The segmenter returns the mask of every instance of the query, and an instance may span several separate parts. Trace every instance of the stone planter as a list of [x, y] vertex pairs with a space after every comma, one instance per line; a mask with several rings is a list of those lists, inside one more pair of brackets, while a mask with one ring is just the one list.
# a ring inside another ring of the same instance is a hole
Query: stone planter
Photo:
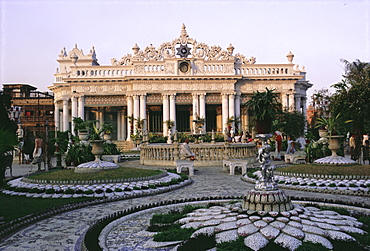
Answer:
[[328, 147], [332, 152], [332, 157], [338, 156], [337, 153], [337, 151], [340, 147], [340, 138], [344, 136], [330, 136], [328, 139], [329, 144]]
[[103, 135], [103, 139], [106, 141], [110, 141], [112, 137], [110, 136], [112, 135], [107, 133]]
[[103, 140], [94, 140], [90, 141], [90, 142], [92, 146], [92, 151], [91, 151], [95, 156], [95, 161], [99, 161], [100, 160], [100, 156], [102, 155], [104, 151], [103, 150]]
[[320, 138], [326, 138], [328, 134], [328, 131], [325, 129], [321, 129], [320, 128], [319, 133]]
[[78, 134], [79, 139], [83, 142], [86, 142], [87, 139], [89, 134], [87, 131], [79, 131]]

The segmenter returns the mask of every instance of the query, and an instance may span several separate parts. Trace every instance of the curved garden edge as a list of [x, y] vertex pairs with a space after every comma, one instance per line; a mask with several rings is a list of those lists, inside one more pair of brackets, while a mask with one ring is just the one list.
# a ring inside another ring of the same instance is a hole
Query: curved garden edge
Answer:
[[[172, 185], [159, 189], [155, 189], [145, 190], [141, 193], [136, 193], [126, 194], [122, 196], [111, 196], [113, 197], [95, 199], [90, 201], [83, 202], [79, 202], [51, 208], [16, 219], [4, 224], [0, 226], [0, 240], [1, 240], [20, 229], [28, 226], [34, 223], [55, 215], [69, 211], [95, 205], [136, 198], [139, 197], [149, 196], [155, 194], [159, 194], [172, 191], [183, 187], [192, 184], [194, 181], [189, 178], [178, 184]], [[157, 190], [156, 193], [153, 193], [149, 190]]]
[[[138, 215], [153, 211], [161, 207], [177, 207], [183, 205], [196, 204], [220, 203], [229, 202], [233, 200], [241, 200], [243, 196], [219, 196], [217, 197], [187, 198], [187, 199], [163, 201], [160, 202], [133, 207], [109, 215], [96, 221], [83, 235], [80, 243], [82, 250], [91, 250], [87, 247], [91, 244], [92, 238], [97, 237], [94, 244], [100, 246], [104, 250], [104, 240], [106, 235], [114, 225], [126, 219], [134, 217]], [[324, 199], [317, 199], [316, 201], [295, 196], [291, 197], [293, 203], [303, 205], [320, 206], [344, 208], [353, 214], [370, 215], [370, 208], [364, 208], [359, 204], [347, 201], [336, 201]]]
[[[328, 193], [333, 194], [349, 195], [358, 196], [363, 196], [370, 197], [370, 190], [366, 191], [358, 189], [359, 190], [354, 190], [348, 189], [344, 190], [336, 189], [331, 189], [330, 187], [326, 186], [318, 188], [319, 187], [313, 187], [297, 185], [290, 185], [278, 184], [279, 188], [282, 188], [286, 189], [303, 191], [310, 192]], [[254, 184], [258, 181], [256, 179], [250, 178], [245, 175], [240, 178], [244, 181], [253, 184]]]

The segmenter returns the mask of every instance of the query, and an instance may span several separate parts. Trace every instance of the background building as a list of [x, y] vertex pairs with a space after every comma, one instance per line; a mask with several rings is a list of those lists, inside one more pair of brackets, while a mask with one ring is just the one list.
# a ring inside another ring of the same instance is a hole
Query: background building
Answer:
[[43, 135], [45, 134], [45, 125], [49, 125], [49, 130], [54, 130], [54, 96], [52, 92], [43, 92], [37, 91], [37, 88], [32, 86], [28, 84], [18, 83], [3, 83], [3, 93], [10, 95], [13, 108], [21, 108], [20, 118], [17, 122], [22, 130], [23, 129], [24, 134], [31, 134], [28, 136], [35, 136], [36, 134]]

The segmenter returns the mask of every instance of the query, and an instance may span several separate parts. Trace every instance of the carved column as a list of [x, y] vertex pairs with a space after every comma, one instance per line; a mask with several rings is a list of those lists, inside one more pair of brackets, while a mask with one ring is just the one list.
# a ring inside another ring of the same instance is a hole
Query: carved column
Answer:
[[241, 122], [241, 117], [240, 102], [241, 99], [240, 94], [236, 94], [238, 95], [235, 95], [235, 118], [239, 118], [240, 123], [237, 125], [236, 126], [240, 129], [242, 129], [240, 124]]
[[72, 105], [72, 109], [71, 113], [72, 117], [72, 128], [71, 130], [73, 135], [75, 135], [74, 128], [73, 118], [78, 117], [78, 99], [77, 101], [78, 97], [77, 96], [73, 96], [71, 99]]
[[84, 103], [85, 99], [84, 96], [79, 96], [78, 101], [78, 117], [79, 117], [84, 120], [85, 120], [84, 107]]
[[130, 141], [131, 139], [131, 135], [134, 121], [132, 119], [131, 121], [133, 114], [133, 103], [132, 96], [127, 96], [127, 128], [127, 141]]
[[228, 95], [226, 94], [221, 94], [222, 96], [222, 130], [223, 132], [226, 126], [227, 120], [229, 116], [228, 111], [229, 113], [228, 102]]
[[[192, 98], [192, 120], [196, 120], [199, 115], [199, 109], [198, 94], [194, 93], [192, 95], [193, 100]], [[192, 122], [191, 125], [192, 125], [192, 129], [191, 130], [195, 133], [196, 133], [195, 124], [195, 122]]]
[[69, 99], [63, 99], [63, 131], [65, 131], [69, 130], [69, 112], [68, 105]]
[[56, 101], [54, 101], [54, 117], [55, 127], [55, 131], [60, 131], [60, 118], [59, 109], [58, 102]]
[[175, 98], [175, 94], [171, 94], [170, 97], [170, 118], [173, 122], [174, 120], [174, 126], [172, 128], [172, 133], [175, 132], [176, 128], [176, 111]]
[[[133, 101], [134, 99], [133, 108], [133, 113], [134, 119], [136, 119], [140, 117], [140, 104], [139, 95], [133, 95]], [[133, 121], [134, 125], [133, 127], [134, 132], [133, 132], [134, 134], [137, 128], [136, 123], [137, 122]]]
[[[163, 102], [163, 122], [165, 122], [170, 119], [169, 108], [169, 98], [167, 94], [162, 94]], [[163, 134], [166, 138], [168, 135], [168, 127], [166, 123], [163, 123]]]
[[[229, 103], [229, 118], [234, 117], [235, 120], [235, 103], [234, 94], [229, 94], [229, 101], [228, 99]], [[234, 124], [233, 122], [232, 128], [234, 129]]]
[[289, 111], [293, 111], [294, 110], [295, 102], [294, 97], [294, 93], [291, 93], [289, 96]]
[[143, 128], [141, 128], [145, 131], [147, 128], [146, 123], [147, 125], [146, 118], [147, 120], [146, 107], [146, 94], [142, 94], [141, 96], [140, 94], [140, 119], [144, 119], [144, 121]]
[[[206, 93], [205, 95], [204, 93], [199, 95], [199, 114], [200, 118], [206, 118], [206, 102], [205, 97]], [[206, 133], [206, 122], [205, 120], [203, 127], [203, 132]]]

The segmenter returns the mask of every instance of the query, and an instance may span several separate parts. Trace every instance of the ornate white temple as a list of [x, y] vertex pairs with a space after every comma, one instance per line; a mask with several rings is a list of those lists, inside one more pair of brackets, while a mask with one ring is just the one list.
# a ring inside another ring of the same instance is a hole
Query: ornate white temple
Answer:
[[136, 43], [132, 49], [134, 54], [128, 54], [119, 59], [111, 58], [111, 65], [105, 66], [99, 65], [94, 46], [86, 56], [77, 46], [67, 53], [65, 48], [61, 51], [58, 60], [60, 66], [55, 75], [55, 82], [48, 88], [54, 92], [55, 112], [55, 125], [59, 131], [72, 130], [74, 126], [71, 122], [73, 117], [79, 117], [92, 120], [105, 121], [113, 124], [115, 128], [112, 140], [121, 141], [131, 140], [130, 134], [134, 133], [136, 124], [131, 118], [145, 119], [144, 127], [148, 132], [168, 134], [167, 121], [173, 121], [174, 125], [172, 129], [181, 132], [192, 132], [195, 118], [205, 118], [204, 130], [209, 131], [223, 132], [227, 121], [231, 117], [240, 117], [243, 129], [253, 131], [252, 124], [247, 113], [242, 105], [254, 91], [264, 91], [266, 87], [279, 93], [283, 106], [291, 110], [300, 110], [305, 116], [306, 108], [306, 90], [312, 86], [305, 78], [306, 72], [293, 63], [293, 54], [289, 51], [286, 64], [257, 64], [254, 57], [248, 58], [241, 54], [234, 54], [234, 47], [230, 44], [225, 50], [218, 46], [211, 46], [197, 41], [189, 36], [183, 24], [180, 36], [170, 42], [163, 43], [157, 47], [150, 45], [141, 50]]

